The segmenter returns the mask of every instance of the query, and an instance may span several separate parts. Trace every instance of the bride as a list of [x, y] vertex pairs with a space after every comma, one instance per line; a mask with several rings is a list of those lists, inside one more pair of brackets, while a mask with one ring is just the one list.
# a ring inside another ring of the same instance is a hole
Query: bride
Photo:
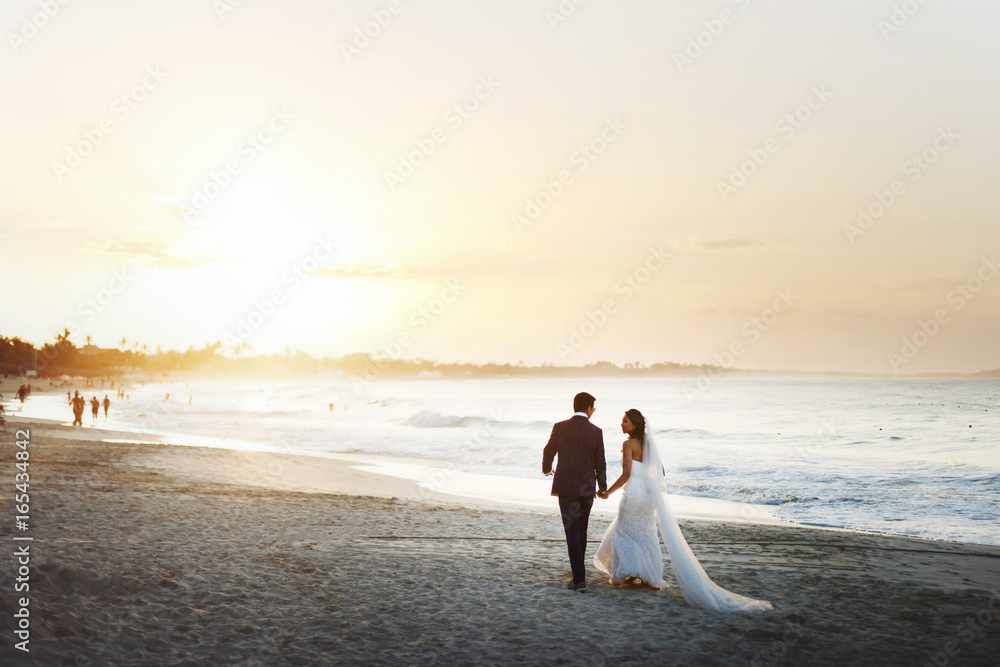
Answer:
[[605, 494], [597, 494], [605, 500], [615, 491], [622, 487], [622, 496], [616, 518], [609, 527], [594, 558], [595, 567], [609, 576], [612, 584], [627, 584], [640, 581], [654, 588], [663, 588], [663, 562], [654, 514], [658, 516], [660, 526], [681, 592], [689, 605], [727, 613], [765, 611], [773, 608], [769, 602], [745, 597], [722, 589], [709, 578], [688, 545], [667, 503], [665, 473], [651, 429], [647, 433], [647, 425], [643, 416], [638, 410], [632, 409], [626, 412], [621, 425], [623, 432], [630, 436], [623, 446], [623, 472]]

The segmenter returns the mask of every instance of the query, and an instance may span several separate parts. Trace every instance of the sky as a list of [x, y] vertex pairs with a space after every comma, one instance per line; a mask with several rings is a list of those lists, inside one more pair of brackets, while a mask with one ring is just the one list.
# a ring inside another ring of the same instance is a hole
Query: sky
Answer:
[[407, 359], [573, 365], [597, 361], [711, 363], [742, 368], [880, 373], [967, 372], [1000, 368], [1000, 227], [996, 156], [1000, 154], [1000, 5], [986, 1], [762, 0], [529, 2], [249, 0], [7, 0], [0, 10], [0, 121], [6, 129], [0, 160], [0, 265], [4, 282], [0, 334], [42, 343], [69, 327], [73, 342], [186, 349], [219, 341], [250, 355], [294, 350], [331, 357], [360, 352]]

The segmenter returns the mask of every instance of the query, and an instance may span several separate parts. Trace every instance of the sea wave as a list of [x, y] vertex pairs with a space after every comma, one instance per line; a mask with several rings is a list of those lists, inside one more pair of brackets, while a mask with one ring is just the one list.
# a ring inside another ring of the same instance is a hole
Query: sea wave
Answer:
[[497, 427], [501, 422], [489, 418], [477, 416], [457, 416], [428, 411], [422, 411], [403, 419], [400, 423], [405, 426], [420, 428], [456, 428], [485, 425]]
[[671, 493], [700, 497], [713, 498], [749, 504], [775, 506], [800, 502], [804, 499], [794, 494], [758, 488], [752, 488], [740, 487], [734, 488], [716, 484], [692, 483], [670, 484], [668, 481], [668, 487]]
[[482, 426], [492, 429], [504, 428], [506, 429], [513, 428], [531, 430], [547, 430], [551, 428], [551, 423], [542, 420], [528, 421], [507, 421], [489, 417], [471, 415], [459, 416], [430, 411], [422, 411], [401, 420], [400, 425], [418, 428], [465, 428]]
[[656, 435], [692, 436], [702, 438], [715, 437], [719, 437], [719, 434], [700, 429], [668, 428], [663, 429], [654, 429], [653, 433]]

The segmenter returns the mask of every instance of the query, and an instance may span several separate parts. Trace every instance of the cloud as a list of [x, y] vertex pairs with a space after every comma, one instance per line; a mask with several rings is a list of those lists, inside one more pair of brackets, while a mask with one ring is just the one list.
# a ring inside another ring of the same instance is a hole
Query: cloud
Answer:
[[221, 254], [206, 252], [198, 252], [196, 248], [182, 242], [173, 244], [161, 241], [126, 240], [122, 241], [93, 242], [86, 245], [84, 250], [111, 256], [121, 257], [164, 268], [194, 268], [218, 262], [232, 261], [235, 257]]
[[829, 316], [861, 319], [865, 319], [878, 316], [875, 312], [869, 311], [860, 311], [841, 308], [837, 308], [835, 309], [828, 309], [822, 314]]
[[797, 249], [795, 245], [781, 245], [765, 239], [746, 237], [719, 237], [721, 238], [701, 239], [691, 238], [673, 242], [672, 246], [678, 249], [709, 252], [716, 251], [745, 251], [762, 252], [767, 251]]
[[404, 264], [394, 261], [384, 261], [360, 265], [352, 265], [322, 268], [311, 271], [310, 275], [322, 277], [358, 278], [383, 278], [418, 275], [430, 272], [430, 265], [420, 263]]
[[71, 227], [70, 223], [66, 221], [41, 221], [29, 224], [31, 227], [53, 229], [67, 229]]
[[960, 276], [946, 274], [938, 272], [929, 272], [922, 275], [896, 278], [878, 281], [866, 291], [876, 293], [934, 293], [946, 291], [960, 281]]

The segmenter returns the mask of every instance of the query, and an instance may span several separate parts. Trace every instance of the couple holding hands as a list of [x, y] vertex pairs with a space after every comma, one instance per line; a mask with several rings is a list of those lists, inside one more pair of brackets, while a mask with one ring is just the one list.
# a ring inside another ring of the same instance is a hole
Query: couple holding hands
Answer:
[[[749, 598], [726, 591], [711, 581], [688, 545], [667, 503], [665, 471], [652, 431], [641, 412], [631, 408], [623, 417], [620, 428], [629, 437], [622, 446], [622, 475], [608, 489], [606, 478], [606, 464], [602, 430], [589, 421], [595, 410], [596, 399], [586, 392], [574, 396], [574, 416], [555, 425], [543, 453], [542, 471], [553, 476], [552, 495], [558, 496], [573, 576], [567, 588], [580, 592], [586, 592], [586, 570], [587, 528], [595, 495], [606, 500], [618, 489], [622, 491], [617, 515], [605, 534], [594, 558], [594, 565], [610, 578], [612, 585], [642, 584], [657, 589], [663, 588], [663, 560], [657, 528], [658, 523], [668, 550], [679, 587], [686, 601], [693, 606], [729, 613], [772, 610], [770, 602]], [[557, 465], [553, 474], [552, 465], [557, 458]]]

